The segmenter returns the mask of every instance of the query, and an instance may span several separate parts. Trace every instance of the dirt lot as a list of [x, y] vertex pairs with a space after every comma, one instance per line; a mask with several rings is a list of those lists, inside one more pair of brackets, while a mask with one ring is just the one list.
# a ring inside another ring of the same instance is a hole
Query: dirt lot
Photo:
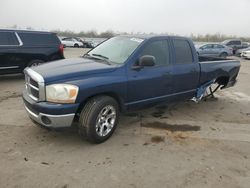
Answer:
[[[183, 187], [198, 188], [205, 187], [250, 188], [250, 182], [250, 62], [241, 60], [242, 66], [236, 87], [217, 93], [216, 98], [196, 104], [190, 101], [176, 104], [168, 105], [163, 104], [157, 107], [123, 115], [118, 128], [112, 138], [103, 144], [97, 145], [90, 144], [79, 137], [75, 128], [62, 131], [49, 131], [35, 125], [29, 119], [23, 107], [21, 96], [24, 80], [23, 75], [1, 76], [0, 80], [0, 187], [22, 187], [26, 188], [43, 187], [54, 187], [58, 188], [75, 187], [129, 187], [133, 188], [138, 187]], [[66, 57], [76, 57], [83, 53], [83, 49], [65, 49]]]

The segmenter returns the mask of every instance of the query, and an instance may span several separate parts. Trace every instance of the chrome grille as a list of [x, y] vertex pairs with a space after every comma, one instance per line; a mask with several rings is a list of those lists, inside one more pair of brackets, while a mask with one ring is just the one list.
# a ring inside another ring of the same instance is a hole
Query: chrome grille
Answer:
[[45, 100], [44, 80], [42, 76], [36, 72], [29, 68], [28, 68], [24, 70], [25, 76], [25, 87], [27, 92], [30, 97], [31, 98], [36, 101], [41, 101]]

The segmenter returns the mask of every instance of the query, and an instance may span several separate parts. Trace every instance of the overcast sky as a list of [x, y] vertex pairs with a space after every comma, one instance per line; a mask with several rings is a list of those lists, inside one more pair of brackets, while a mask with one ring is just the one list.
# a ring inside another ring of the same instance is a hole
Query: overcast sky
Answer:
[[68, 29], [73, 31], [88, 30], [104, 31], [109, 29], [114, 31], [127, 32], [143, 32], [168, 33], [182, 35], [188, 35], [192, 33], [196, 34], [219, 33], [231, 35], [246, 36], [250, 37], [250, 0], [160, 0], [0, 0], [0, 27], [9, 27], [15, 24], [23, 28], [30, 26], [38, 30], [50, 30], [59, 29], [64, 30]]

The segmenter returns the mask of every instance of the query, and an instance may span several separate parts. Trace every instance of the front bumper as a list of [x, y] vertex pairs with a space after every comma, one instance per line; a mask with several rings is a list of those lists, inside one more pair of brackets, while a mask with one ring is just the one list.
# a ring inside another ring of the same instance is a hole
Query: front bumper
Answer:
[[42, 113], [36, 114], [30, 110], [26, 105], [25, 108], [30, 118], [41, 125], [46, 126], [44, 127], [57, 128], [70, 127], [74, 119], [75, 115], [76, 114], [70, 114], [58, 115], [54, 115], [46, 114]]
[[47, 102], [36, 102], [31, 99], [24, 90], [23, 95], [23, 99], [25, 107], [26, 110], [30, 118], [39, 124], [46, 127], [53, 128], [60, 128], [69, 127], [71, 126], [75, 116], [77, 110], [79, 105], [77, 104], [55, 104]]

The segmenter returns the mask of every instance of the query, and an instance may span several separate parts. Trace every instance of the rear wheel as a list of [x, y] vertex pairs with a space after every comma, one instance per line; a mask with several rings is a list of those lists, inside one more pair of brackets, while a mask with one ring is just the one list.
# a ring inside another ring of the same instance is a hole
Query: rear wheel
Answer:
[[81, 112], [79, 122], [79, 131], [80, 135], [87, 139], [89, 141], [93, 143], [101, 143], [105, 141], [112, 135], [116, 128], [119, 116], [119, 108], [117, 102], [112, 98], [108, 96], [100, 96], [92, 98], [88, 101]]
[[35, 60], [32, 60], [28, 65], [28, 67], [35, 67], [39, 65], [44, 63], [44, 61], [42, 60], [37, 60], [39, 59]]

